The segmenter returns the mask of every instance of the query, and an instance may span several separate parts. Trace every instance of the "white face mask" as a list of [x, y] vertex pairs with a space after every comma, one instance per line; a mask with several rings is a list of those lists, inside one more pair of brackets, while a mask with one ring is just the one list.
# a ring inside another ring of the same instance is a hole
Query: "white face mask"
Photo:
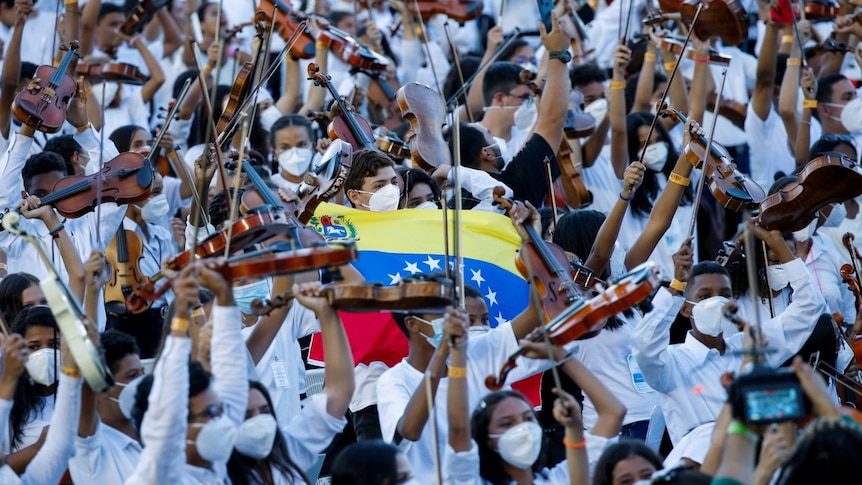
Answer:
[[254, 459], [262, 459], [268, 456], [272, 449], [277, 432], [277, 423], [274, 417], [269, 414], [260, 414], [245, 420], [240, 427], [233, 447], [241, 454]]
[[30, 354], [25, 364], [26, 369], [30, 378], [36, 383], [45, 386], [49, 386], [53, 384], [57, 381], [56, 370], [61, 364], [58, 358], [58, 351], [51, 348], [45, 348], [36, 351]]
[[852, 132], [862, 131], [862, 98], [857, 97], [845, 105], [840, 117], [840, 120], [845, 129]]
[[507, 463], [520, 469], [528, 469], [535, 463], [541, 451], [543, 432], [541, 427], [536, 423], [532, 421], [528, 421], [508, 429], [501, 435], [489, 435], [489, 438], [498, 438], [497, 450], [500, 455]]
[[793, 232], [794, 240], [798, 242], [802, 242], [806, 241], [811, 238], [815, 231], [817, 222], [816, 216], [805, 228]]
[[[104, 106], [110, 106], [113, 102], [119, 91], [119, 83], [105, 81], [92, 86], [90, 96], [101, 105], [103, 98], [104, 100]], [[104, 92], [104, 99], [103, 97], [103, 91]]]
[[514, 114], [514, 124], [519, 131], [526, 132], [533, 126], [537, 119], [538, 113], [537, 106], [534, 98], [530, 98], [523, 101]]
[[595, 120], [596, 124], [600, 124], [604, 119], [607, 113], [608, 109], [608, 102], [606, 98], [599, 98], [584, 107], [584, 112], [592, 116]]
[[278, 158], [278, 162], [281, 169], [296, 177], [300, 177], [306, 173], [311, 165], [314, 153], [310, 148], [295, 147], [287, 150], [279, 154]]
[[241, 312], [247, 315], [252, 315], [252, 302], [256, 299], [264, 300], [268, 298], [270, 294], [269, 282], [265, 279], [251, 284], [232, 288], [236, 306]]
[[415, 207], [415, 209], [428, 210], [435, 210], [439, 209], [438, 204], [433, 201], [426, 201], [422, 203]]
[[428, 321], [424, 319], [419, 317], [414, 317], [418, 320], [433, 327], [434, 333], [431, 337], [423, 334], [428, 342], [432, 347], [437, 348], [441, 342], [443, 337], [444, 319], [443, 317], [437, 318], [431, 321]]
[[469, 337], [475, 337], [487, 334], [490, 330], [490, 326], [483, 325], [481, 326], [472, 326], [468, 328], [468, 333]]
[[222, 462], [226, 462], [231, 455], [237, 431], [232, 422], [221, 415], [205, 423], [190, 423], [189, 427], [200, 427], [201, 429], [195, 440], [186, 440], [186, 443], [195, 445], [199, 456], [204, 460], [215, 463]]
[[373, 212], [389, 212], [397, 209], [400, 199], [400, 191], [397, 185], [389, 184], [379, 189], [375, 192], [370, 192], [358, 190], [361, 193], [372, 193], [368, 204], [361, 204]]
[[658, 172], [662, 170], [666, 162], [669, 150], [667, 142], [659, 142], [648, 145], [645, 151], [643, 162], [646, 168]]
[[843, 203], [834, 204], [831, 212], [829, 216], [824, 223], [822, 227], [839, 227], [845, 219], [847, 215], [846, 208]]
[[124, 383], [116, 382], [115, 385], [123, 388], [122, 389], [118, 398], [114, 398], [108, 395], [108, 399], [117, 403], [121, 412], [125, 418], [130, 420], [132, 419], [131, 412], [134, 406], [135, 400], [135, 394], [138, 386], [145, 375], [141, 375], [134, 379], [128, 383]]
[[170, 208], [165, 194], [159, 194], [152, 197], [140, 208], [141, 214], [141, 218], [146, 222], [153, 224], [158, 222], [169, 212]]
[[766, 269], [770, 288], [774, 291], [780, 291], [788, 286], [789, 282], [785, 268], [781, 265], [769, 265]]
[[692, 310], [692, 315], [694, 319], [694, 324], [699, 332], [710, 337], [716, 337], [722, 333], [725, 329], [733, 324], [723, 315], [723, 309], [729, 299], [722, 296], [713, 296], [695, 304]]
[[837, 369], [843, 372], [847, 367], [851, 361], [855, 359], [855, 355], [853, 350], [850, 346], [844, 343], [840, 347], [836, 359], [836, 369]]

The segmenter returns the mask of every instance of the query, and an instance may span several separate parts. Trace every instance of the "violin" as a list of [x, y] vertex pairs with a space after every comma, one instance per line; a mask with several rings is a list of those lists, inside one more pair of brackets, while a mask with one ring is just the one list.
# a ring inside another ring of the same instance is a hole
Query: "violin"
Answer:
[[722, 247], [719, 251], [715, 261], [727, 270], [733, 262], [744, 254], [744, 237], [741, 237], [735, 241], [725, 241], [722, 243]]
[[607, 286], [606, 282], [596, 276], [594, 271], [582, 265], [580, 261], [576, 259], [570, 260], [570, 265], [572, 269], [571, 276], [573, 281], [584, 290], [593, 290], [596, 285]]
[[[658, 267], [652, 262], [647, 262], [640, 265], [602, 291], [590, 300], [582, 300], [570, 306], [545, 325], [540, 332], [536, 332], [528, 338], [532, 342], [537, 342], [547, 338], [554, 345], [565, 345], [590, 333], [594, 334], [601, 330], [606, 319], [630, 308], [647, 299], [652, 292], [659, 286]], [[485, 381], [486, 387], [493, 392], [501, 389], [510, 371], [517, 367], [516, 359], [525, 353], [526, 349], [521, 347], [509, 357], [497, 376], [488, 376]]]
[[839, 203], [862, 194], [862, 171], [856, 163], [846, 157], [834, 155], [823, 155], [812, 160], [797, 174], [798, 180], [766, 198], [760, 205], [759, 220], [766, 229], [787, 232], [797, 231], [807, 226], [822, 208], [833, 203]]
[[828, 38], [812, 48], [813, 53], [816, 55], [827, 53], [835, 53], [839, 54], [850, 53], [855, 53], [855, 48], [843, 42], [838, 42], [833, 38]]
[[236, 76], [228, 97], [228, 101], [218, 121], [216, 128], [216, 132], [223, 136], [225, 140], [229, 138], [231, 134], [225, 134], [225, 130], [231, 125], [239, 110], [250, 93], [252, 88], [253, 80], [254, 64], [246, 60], [240, 68]]
[[381, 136], [376, 136], [375, 146], [382, 151], [398, 159], [405, 160], [411, 156], [410, 150], [407, 144], [394, 133], [388, 133], [387, 135]]
[[845, 282], [850, 286], [850, 290], [854, 293], [857, 312], [862, 308], [862, 296], [860, 296], [860, 287], [862, 287], [859, 278], [859, 271], [857, 263], [860, 255], [853, 244], [855, 237], [853, 233], [847, 232], [842, 237], [842, 243], [849, 253], [851, 264], [847, 265], [843, 265], [840, 269], [840, 273]]
[[77, 89], [77, 84], [73, 78], [65, 73], [80, 47], [78, 41], [71, 41], [68, 47], [61, 45], [60, 50], [67, 51], [58, 67], [46, 65], [38, 67], [33, 77], [40, 79], [40, 83], [29, 89], [25, 89], [16, 96], [12, 107], [12, 111], [16, 119], [38, 131], [49, 133], [55, 133], [59, 131], [66, 119], [66, 111]]
[[82, 175], [73, 175], [62, 178], [55, 183], [51, 193], [40, 199], [40, 206], [52, 204], [60, 214], [67, 218], [78, 218], [94, 210], [100, 196], [98, 192], [98, 181], [101, 176], [101, 203], [112, 202], [120, 205], [137, 203], [150, 198], [154, 174], [153, 169], [144, 156], [133, 152], [125, 152], [104, 164], [100, 172], [86, 176]]
[[[290, 227], [282, 215], [264, 210], [254, 210], [247, 215], [236, 220], [228, 227], [212, 235], [197, 245], [195, 249], [195, 255], [199, 258], [205, 258], [223, 255], [227, 246], [229, 256], [249, 246], [263, 242], [277, 235], [288, 231]], [[126, 298], [126, 304], [129, 311], [136, 313], [141, 312], [143, 307], [161, 297], [171, 286], [167, 283], [157, 290], [154, 285], [166, 275], [160, 272], [148, 279]], [[192, 250], [186, 250], [163, 262], [163, 266], [171, 270], [178, 271], [192, 262]]]
[[380, 124], [391, 130], [396, 129], [404, 122], [398, 107], [397, 96], [397, 92], [401, 86], [396, 76], [388, 71], [382, 71], [378, 73], [369, 73], [362, 71], [370, 77], [370, 82], [368, 86], [366, 95], [369, 102], [369, 110], [373, 113], [379, 113]]
[[301, 28], [303, 28], [296, 42], [291, 46], [290, 51], [291, 55], [297, 59], [310, 59], [315, 57], [315, 39], [310, 29], [306, 26], [302, 26], [301, 23], [308, 20], [296, 12], [287, 4], [279, 0], [260, 0], [258, 8], [266, 14], [268, 19], [275, 24], [274, 29], [287, 43], [293, 33]]
[[[126, 299], [134, 289], [145, 282], [146, 278], [139, 269], [139, 262], [143, 257], [143, 244], [140, 236], [133, 231], [127, 230], [121, 225], [115, 236], [106, 249], [106, 259], [110, 265], [110, 280], [104, 287], [104, 298], [106, 309], [111, 315], [127, 315]], [[136, 313], [145, 310], [149, 307], [149, 301], [147, 304], [138, 309]]]
[[326, 44], [328, 48], [333, 54], [344, 62], [356, 68], [368, 71], [376, 72], [386, 70], [390, 62], [389, 59], [375, 52], [347, 33], [328, 24], [321, 24], [321, 29], [318, 33], [318, 37], [317, 41]]
[[[694, 34], [703, 41], [716, 37], [720, 38], [725, 45], [738, 45], [747, 39], [748, 33], [748, 23], [746, 11], [737, 0], [682, 0], [679, 11], [683, 22], [694, 29]], [[701, 2], [703, 6], [696, 25], [691, 25]]]
[[348, 143], [341, 140], [334, 140], [323, 155], [321, 162], [305, 175], [303, 182], [298, 188], [296, 193], [302, 202], [294, 211], [294, 215], [301, 224], [307, 224], [313, 216], [314, 212], [320, 203], [331, 200], [342, 189], [349, 175], [352, 163], [352, 146]]
[[[695, 48], [690, 45], [685, 49], [685, 53], [683, 54], [683, 48], [685, 44], [685, 38], [672, 35], [667, 35], [660, 40], [659, 49], [678, 55], [683, 55], [687, 58], [693, 59], [695, 54]], [[710, 46], [709, 51], [709, 63], [719, 65], [728, 65], [732, 57], [723, 55]]]
[[427, 171], [431, 172], [441, 165], [451, 165], [451, 155], [448, 144], [444, 140], [442, 129], [447, 112], [443, 99], [438, 92], [432, 90], [429, 86], [416, 82], [412, 82], [401, 87], [397, 93], [397, 100], [403, 117], [408, 121], [410, 129], [405, 137], [409, 147], [412, 162], [417, 166]]
[[[128, 37], [141, 33], [146, 25], [151, 21], [158, 11], [169, 3], [169, 0], [141, 0], [129, 16], [119, 28], [119, 33]], [[117, 48], [122, 42], [122, 37], [118, 34], [112, 41], [110, 45], [106, 51], [110, 57], [115, 57]]]
[[110, 81], [133, 85], [142, 85], [149, 80], [149, 76], [144, 75], [137, 67], [131, 64], [116, 62], [108, 63], [79, 63], [76, 67], [76, 75], [87, 77], [91, 83], [95, 83], [103, 81]]
[[[444, 278], [429, 280], [406, 278], [394, 286], [383, 286], [379, 284], [336, 285], [327, 287], [323, 291], [332, 307], [347, 312], [392, 312], [405, 311], [425, 313], [435, 313], [454, 303], [454, 287], [452, 281]], [[268, 301], [254, 300], [251, 307], [254, 315], [267, 315], [274, 310], [284, 306], [294, 298], [293, 292], [289, 291]]]
[[331, 140], [341, 139], [349, 143], [356, 149], [368, 149], [375, 150], [373, 132], [368, 121], [358, 115], [350, 108], [332, 84], [330, 76], [320, 73], [319, 67], [315, 63], [310, 63], [307, 71], [309, 80], [314, 81], [315, 86], [325, 86], [337, 103], [339, 114], [333, 118], [328, 127], [328, 133]]
[[815, 22], [832, 20], [840, 14], [840, 5], [834, 0], [810, 0], [804, 1], [803, 10], [806, 19]]
[[[692, 134], [691, 140], [685, 148], [684, 153], [692, 164], [702, 169], [708, 187], [715, 198], [722, 206], [733, 211], [752, 210], [764, 199], [765, 193], [759, 185], [737, 170], [730, 156], [724, 147], [715, 142], [711, 144], [707, 155], [707, 139], [701, 135]], [[660, 114], [665, 117], [672, 116], [684, 125], [688, 119], [677, 110], [665, 109]], [[699, 167], [704, 158], [706, 163], [705, 167]]]
[[445, 15], [462, 25], [468, 21], [476, 19], [481, 15], [483, 8], [483, 2], [479, 1], [455, 0], [420, 0], [413, 2], [409, 2], [408, 7], [412, 13], [415, 13], [417, 6], [422, 19], [427, 22], [432, 16], [440, 14]]
[[43, 279], [39, 283], [61, 333], [67, 344], [82, 375], [87, 383], [96, 394], [107, 392], [114, 384], [114, 379], [107, 365], [103, 354], [91, 339], [88, 332], [88, 319], [79, 301], [71, 292], [48, 257], [40, 241], [33, 235], [26, 232], [20, 228], [20, 215], [16, 212], [9, 212], [2, 218], [2, 226], [11, 233], [21, 236], [33, 244], [49, 271], [49, 275]]

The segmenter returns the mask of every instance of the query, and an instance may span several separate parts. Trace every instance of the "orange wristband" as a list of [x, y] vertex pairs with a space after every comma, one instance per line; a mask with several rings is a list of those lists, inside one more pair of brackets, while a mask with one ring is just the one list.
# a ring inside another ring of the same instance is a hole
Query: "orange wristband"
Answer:
[[626, 87], [626, 82], [624, 81], [612, 81], [610, 84], [610, 88], [613, 90], [618, 90], [625, 89]]
[[563, 440], [563, 444], [566, 448], [573, 449], [580, 449], [585, 447], [586, 445], [586, 438], [582, 439], [582, 441], [575, 443], [573, 443], [569, 441], [564, 436]]
[[788, 66], [795, 66], [797, 67], [802, 65], [802, 63], [801, 58], [788, 58], [786, 62], [787, 67]]
[[467, 372], [466, 367], [458, 367], [450, 366], [448, 369], [448, 377], [453, 378], [464, 378], [467, 376]]

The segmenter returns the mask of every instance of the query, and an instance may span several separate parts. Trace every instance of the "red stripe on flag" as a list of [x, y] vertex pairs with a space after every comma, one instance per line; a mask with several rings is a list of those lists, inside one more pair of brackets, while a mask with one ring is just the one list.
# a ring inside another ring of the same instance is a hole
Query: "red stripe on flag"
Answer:
[[[401, 361], [408, 353], [408, 341], [388, 312], [382, 313], [348, 313], [339, 311], [351, 348], [353, 356], [354, 366], [361, 363], [382, 362], [391, 367]], [[310, 363], [320, 365], [325, 361], [322, 342], [320, 333], [313, 335], [308, 358]]]

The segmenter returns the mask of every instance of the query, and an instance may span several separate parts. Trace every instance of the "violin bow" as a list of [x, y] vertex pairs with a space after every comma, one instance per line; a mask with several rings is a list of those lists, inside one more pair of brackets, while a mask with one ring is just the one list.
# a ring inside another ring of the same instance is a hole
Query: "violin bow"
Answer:
[[458, 103], [458, 99], [466, 92], [475, 80], [479, 73], [481, 73], [498, 60], [503, 51], [516, 39], [520, 33], [520, 29], [516, 27], [513, 31], [495, 51], [493, 55], [484, 63], [479, 66], [476, 71], [455, 93], [446, 100], [446, 106], [448, 111], [452, 112]]
[[[242, 119], [241, 138], [242, 142], [240, 145], [239, 160], [235, 169], [232, 184], [233, 195], [231, 201], [231, 208], [228, 223], [228, 229], [225, 247], [224, 256], [227, 257], [230, 253], [230, 248], [232, 237], [233, 221], [236, 220], [239, 212], [240, 198], [238, 193], [241, 183], [241, 176], [243, 168], [245, 164], [246, 149], [247, 145], [246, 140], [249, 129], [249, 116], [245, 111], [239, 115]], [[253, 166], [248, 168], [253, 171]]]
[[[463, 73], [458, 52], [454, 42], [448, 19], [444, 24], [444, 28], [451, 51], [454, 67], [456, 68], [460, 83], [463, 87], [465, 81], [464, 80]], [[464, 104], [470, 123], [473, 123], [475, 120], [468, 102]]]
[[[773, 293], [771, 286], [769, 282], [769, 272], [765, 270], [765, 277], [767, 289], [770, 315], [771, 318], [774, 318], [776, 314], [775, 309]], [[765, 264], [768, 264], [768, 260], [767, 249], [765, 241], [760, 240], [760, 245]]]
[[751, 213], [747, 211], [743, 213], [743, 220], [746, 221], [744, 236], [744, 244], [746, 256], [746, 264], [748, 284], [754, 323], [753, 348], [749, 350], [754, 353], [754, 360], [755, 364], [762, 364], [765, 357], [765, 353], [763, 347], [761, 328], [761, 320], [758, 303], [758, 287], [757, 274], [756, 270], [754, 237], [748, 225], [752, 218]]
[[[792, 11], [792, 6], [791, 9], [791, 16], [794, 34], [800, 50], [800, 57], [802, 68], [807, 69], [808, 67], [807, 61], [801, 36], [796, 18]], [[803, 20], [805, 19], [804, 8], [804, 0], [800, 0], [800, 5], [799, 10]]]
[[[222, 59], [224, 52], [224, 40], [221, 31], [221, 24], [223, 5], [223, 0], [219, 0], [216, 21], [216, 31], [214, 34], [214, 42], [218, 42], [218, 52], [215, 69], [213, 71], [214, 88], [208, 97], [206, 95], [206, 91], [203, 92], [204, 96], [208, 98], [209, 105], [211, 107], [216, 105], [216, 95], [218, 90], [215, 88], [218, 84], [222, 67]], [[215, 131], [215, 125], [208, 124], [206, 127], [205, 135], [204, 139], [210, 139], [210, 130]]]
[[435, 65], [428, 46], [430, 39], [427, 32], [424, 20], [422, 17], [420, 8], [417, 0], [412, 0], [412, 4], [414, 8], [417, 17], [417, 21], [423, 38], [422, 44], [426, 58], [432, 70], [432, 72], [438, 92], [442, 93], [443, 92], [440, 85]]

